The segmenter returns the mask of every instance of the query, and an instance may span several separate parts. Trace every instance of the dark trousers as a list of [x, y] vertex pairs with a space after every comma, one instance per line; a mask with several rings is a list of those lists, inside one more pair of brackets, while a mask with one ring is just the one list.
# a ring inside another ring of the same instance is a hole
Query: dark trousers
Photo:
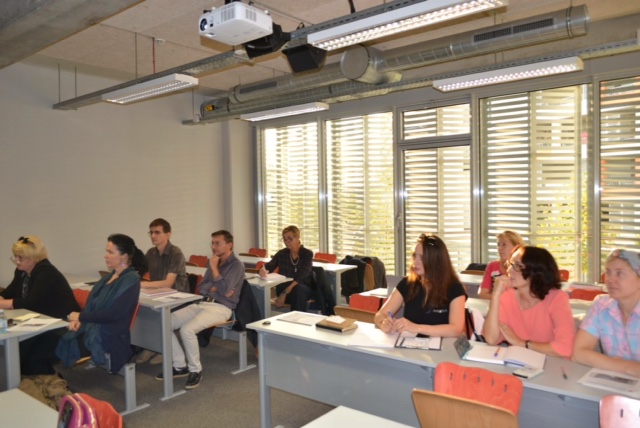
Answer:
[[63, 328], [45, 332], [31, 338], [24, 340], [19, 343], [20, 351], [21, 375], [33, 375], [56, 374], [53, 364], [60, 361], [55, 352], [58, 342], [67, 330], [66, 328]]
[[[294, 287], [290, 294], [286, 295], [285, 303], [290, 304], [292, 311], [296, 311], [307, 312], [307, 302], [309, 299], [311, 292], [309, 287], [304, 284], [298, 283], [298, 285]], [[278, 284], [276, 287], [276, 295], [279, 296], [292, 282], [285, 282], [287, 283]]]

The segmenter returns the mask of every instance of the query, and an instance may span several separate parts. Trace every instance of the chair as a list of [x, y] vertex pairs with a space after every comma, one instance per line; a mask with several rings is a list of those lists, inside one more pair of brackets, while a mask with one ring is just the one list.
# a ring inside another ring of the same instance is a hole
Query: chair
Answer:
[[412, 395], [414, 406], [421, 428], [438, 428], [445, 427], [468, 428], [518, 428], [518, 422], [517, 417], [507, 409], [477, 401], [437, 392], [414, 389]]
[[374, 313], [378, 311], [384, 302], [385, 300], [377, 296], [366, 296], [359, 294], [351, 294], [349, 301], [349, 307]]
[[518, 415], [523, 393], [523, 385], [521, 380], [510, 374], [500, 374], [485, 369], [472, 367], [464, 367], [454, 363], [446, 362], [438, 364], [435, 371], [434, 390], [439, 393], [447, 394], [467, 399], [476, 400], [491, 405], [502, 407], [514, 415]]
[[[126, 409], [120, 414], [125, 415], [150, 406], [146, 403], [141, 405], [137, 405], [136, 376], [135, 363], [126, 363], [117, 374], [124, 376], [125, 386], [125, 395]], [[89, 290], [77, 289], [73, 289], [73, 294], [81, 309], [85, 308], [90, 292]], [[132, 329], [138, 313], [139, 307], [138, 303], [132, 314], [130, 325], [130, 329]], [[110, 355], [106, 353], [106, 365], [100, 366], [110, 372]], [[90, 360], [90, 356], [79, 359], [76, 365], [85, 363]], [[112, 425], [104, 425], [109, 427]]]
[[94, 410], [98, 424], [98, 427], [103, 428], [123, 428], [123, 418], [113, 407], [109, 402], [96, 399], [84, 393], [78, 393], [87, 403]]
[[196, 263], [189, 261], [185, 261], [185, 266], [199, 267]]
[[600, 423], [600, 428], [637, 428], [640, 424], [640, 400], [616, 395], [609, 395], [602, 398], [599, 405]]
[[571, 292], [571, 299], [578, 299], [592, 301], [600, 294], [608, 294], [601, 290], [574, 289]]
[[562, 281], [565, 282], [569, 280], [570, 274], [568, 270], [563, 269], [559, 269], [560, 276]]
[[109, 274], [111, 272], [107, 271], [99, 270], [99, 274], [101, 278]]
[[253, 247], [249, 249], [249, 253], [258, 257], [265, 258], [267, 257], [267, 251], [266, 249], [258, 248], [253, 248]]
[[355, 319], [359, 321], [370, 323], [374, 323], [375, 312], [371, 312], [363, 310], [345, 306], [335, 306], [334, 309], [336, 315], [346, 318], [350, 318]]
[[203, 255], [191, 255], [188, 261], [195, 264], [195, 266], [202, 267], [207, 267], [208, 259], [208, 257]]
[[259, 258], [259, 256], [255, 254], [249, 253], [240, 253], [237, 255], [241, 256], [250, 257]]
[[319, 252], [314, 254], [314, 261], [317, 261], [327, 263], [333, 263], [333, 264], [337, 263], [337, 255], [329, 253], [321, 253]]
[[464, 270], [459, 273], [463, 274], [467, 274], [474, 275], [484, 276], [485, 272], [486, 271], [476, 270]]

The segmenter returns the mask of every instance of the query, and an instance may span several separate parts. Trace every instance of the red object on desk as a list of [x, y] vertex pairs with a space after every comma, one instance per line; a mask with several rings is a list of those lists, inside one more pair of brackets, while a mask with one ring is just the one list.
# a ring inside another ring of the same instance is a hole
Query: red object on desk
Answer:
[[571, 289], [570, 295], [571, 299], [578, 299], [592, 301], [600, 294], [607, 294], [606, 292], [599, 290], [576, 289]]

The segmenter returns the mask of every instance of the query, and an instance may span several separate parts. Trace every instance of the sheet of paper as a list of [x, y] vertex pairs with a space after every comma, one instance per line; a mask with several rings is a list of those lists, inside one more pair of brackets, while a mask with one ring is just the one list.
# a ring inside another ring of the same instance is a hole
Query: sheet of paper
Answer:
[[33, 318], [36, 318], [40, 316], [40, 314], [36, 313], [30, 313], [20, 316], [14, 318], [14, 321], [19, 322], [23, 322], [29, 320]]
[[318, 322], [326, 318], [324, 315], [309, 314], [309, 313], [294, 311], [282, 316], [278, 318], [278, 320], [290, 322], [300, 324], [311, 326], [315, 325]]
[[194, 296], [193, 295], [193, 294], [181, 292], [177, 292], [175, 293], [154, 298], [151, 300], [162, 302], [172, 302], [180, 300]]
[[9, 330], [14, 331], [36, 331], [44, 328], [51, 324], [61, 321], [59, 319], [51, 318], [33, 318], [28, 320], [9, 328]]

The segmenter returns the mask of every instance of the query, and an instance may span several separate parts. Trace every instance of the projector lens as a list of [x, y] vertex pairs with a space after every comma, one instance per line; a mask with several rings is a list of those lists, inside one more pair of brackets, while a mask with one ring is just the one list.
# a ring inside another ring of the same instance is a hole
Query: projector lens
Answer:
[[207, 28], [207, 20], [205, 19], [201, 19], [199, 27], [200, 29], [200, 31], [205, 31]]

